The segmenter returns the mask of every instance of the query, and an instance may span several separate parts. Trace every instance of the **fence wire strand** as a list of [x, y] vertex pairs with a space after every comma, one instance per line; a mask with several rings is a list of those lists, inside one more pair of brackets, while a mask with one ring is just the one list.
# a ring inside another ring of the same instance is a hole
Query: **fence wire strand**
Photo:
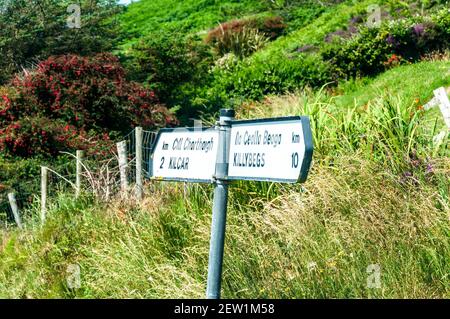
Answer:
[[[99, 199], [106, 200], [110, 199], [121, 191], [120, 174], [117, 154], [113, 154], [109, 159], [100, 159], [96, 156], [92, 156], [83, 158], [83, 172], [81, 175], [81, 189], [85, 192], [95, 194]], [[49, 167], [48, 176], [48, 201], [54, 201], [60, 192], [74, 192], [76, 177], [76, 161], [72, 159], [64, 163], [53, 167]], [[22, 212], [31, 206], [35, 198], [39, 197], [40, 185], [40, 179], [36, 180], [29, 180], [23, 181], [11, 187], [10, 192], [14, 192], [19, 210]], [[128, 167], [127, 172], [130, 191], [132, 191], [136, 182], [136, 130], [134, 129], [124, 136], [122, 140], [127, 142]], [[149, 170], [148, 164], [156, 142], [157, 132], [142, 130], [142, 156], [144, 176], [148, 176]], [[0, 195], [0, 222], [7, 227], [14, 224], [14, 218], [6, 191]], [[36, 192], [25, 191], [30, 189]]]

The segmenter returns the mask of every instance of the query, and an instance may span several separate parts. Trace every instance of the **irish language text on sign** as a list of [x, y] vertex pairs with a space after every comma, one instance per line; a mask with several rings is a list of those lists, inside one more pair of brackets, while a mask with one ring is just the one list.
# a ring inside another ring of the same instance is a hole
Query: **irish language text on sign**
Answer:
[[182, 129], [161, 129], [158, 135], [150, 165], [150, 175], [156, 179], [179, 181], [211, 182], [215, 173], [215, 169], [218, 147], [218, 132], [212, 129], [206, 130]]
[[287, 117], [285, 118], [237, 121], [232, 122], [230, 146], [228, 178], [232, 180], [239, 180], [243, 179], [256, 181], [301, 182], [306, 180], [312, 156], [313, 147], [311, 131], [308, 117]]

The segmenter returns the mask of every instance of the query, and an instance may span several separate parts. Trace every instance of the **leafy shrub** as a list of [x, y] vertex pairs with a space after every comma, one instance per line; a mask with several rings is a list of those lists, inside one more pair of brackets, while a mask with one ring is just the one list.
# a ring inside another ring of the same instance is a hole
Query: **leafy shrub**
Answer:
[[[35, 176], [39, 176], [40, 166], [43, 164], [41, 159], [19, 159], [9, 160], [5, 159], [0, 156], [0, 198], [6, 198], [6, 193], [12, 189], [14, 189], [17, 194], [26, 195], [34, 193], [38, 193], [39, 190], [38, 181]], [[24, 183], [24, 181], [36, 181], [36, 183]]]
[[273, 40], [283, 34], [286, 27], [281, 17], [268, 17], [264, 18], [258, 18], [238, 20], [233, 20], [220, 25], [209, 32], [206, 38], [206, 42], [214, 47], [217, 53], [221, 56], [231, 52], [240, 58], [247, 56], [263, 47], [269, 39]]
[[0, 1], [0, 53], [2, 57], [0, 61], [0, 85], [8, 82], [16, 72], [21, 71], [23, 67], [27, 67], [36, 61], [45, 59], [51, 55], [59, 55], [73, 53], [80, 55], [90, 55], [111, 50], [114, 46], [114, 40], [118, 35], [117, 23], [110, 17], [121, 10], [116, 1], [94, 0], [82, 0], [76, 2], [81, 8], [81, 28], [67, 28], [67, 18], [71, 15], [67, 11], [68, 6], [75, 2], [67, 0], [55, 1], [38, 1], [17, 0], [13, 1]]
[[56, 155], [59, 150], [92, 148], [101, 141], [109, 141], [109, 135], [115, 132], [124, 132], [137, 125], [152, 128], [175, 124], [176, 120], [165, 107], [159, 104], [154, 93], [133, 82], [128, 82], [125, 78], [125, 72], [114, 56], [107, 54], [100, 54], [91, 58], [68, 55], [52, 57], [39, 63], [36, 69], [18, 76], [10, 84], [15, 90], [15, 94], [3, 95], [0, 101], [0, 148], [11, 154], [26, 157], [41, 154]]
[[195, 88], [200, 87], [208, 81], [208, 71], [213, 61], [210, 48], [206, 45], [197, 37], [190, 37], [186, 38], [184, 34], [178, 33], [163, 34], [159, 33], [146, 38], [132, 48], [131, 55], [131, 61], [127, 65], [133, 70], [131, 75], [134, 80], [144, 83], [153, 90], [163, 103], [173, 106], [182, 106], [179, 116], [182, 118], [188, 118], [196, 115], [196, 110], [191, 108], [190, 100], [195, 98], [196, 92]]
[[357, 77], [376, 74], [382, 72], [385, 68], [383, 63], [387, 61], [392, 52], [392, 47], [386, 39], [385, 33], [380, 33], [378, 29], [372, 28], [364, 28], [361, 32], [359, 36], [354, 37], [349, 40], [338, 39], [331, 45], [324, 48], [322, 52], [322, 56], [324, 60], [330, 61], [333, 66], [333, 79]]
[[268, 39], [274, 40], [279, 37], [285, 34], [285, 30], [287, 26], [284, 22], [283, 18], [279, 16], [273, 16], [271, 17], [257, 18], [253, 20], [253, 27], [264, 34], [270, 38]]
[[329, 81], [330, 77], [329, 68], [327, 64], [322, 62], [317, 56], [297, 55], [299, 56], [275, 60], [273, 60], [268, 63], [264, 64], [253, 61], [243, 61], [230, 70], [217, 70], [215, 76], [215, 81], [211, 89], [208, 93], [210, 98], [214, 100], [220, 95], [224, 101], [231, 99], [236, 100], [258, 100], [269, 94], [275, 94], [287, 92], [303, 86], [317, 87]]
[[219, 70], [230, 71], [238, 64], [239, 60], [234, 53], [228, 53], [226, 54], [215, 61], [214, 68], [213, 70]]
[[133, 78], [148, 85], [155, 91], [162, 101], [170, 100], [173, 92], [180, 84], [188, 82], [196, 81], [203, 77], [212, 61], [212, 57], [209, 53], [209, 48], [195, 38], [185, 38], [184, 34], [176, 33], [170, 34], [159, 34], [146, 38], [132, 48], [133, 65], [131, 67], [134, 73]]
[[445, 50], [450, 46], [450, 19], [445, 9], [428, 17], [420, 17], [410, 18], [383, 24], [380, 28], [371, 28], [363, 27], [358, 35], [348, 40], [341, 39], [336, 41], [332, 44], [324, 47], [322, 57], [333, 65], [335, 78], [344, 78], [376, 75], [394, 64], [418, 61], [423, 56], [431, 52]]

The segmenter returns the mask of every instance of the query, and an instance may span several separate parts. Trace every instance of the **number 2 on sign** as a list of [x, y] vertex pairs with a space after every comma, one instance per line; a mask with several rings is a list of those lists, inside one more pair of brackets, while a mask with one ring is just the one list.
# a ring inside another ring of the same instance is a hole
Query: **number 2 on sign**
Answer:
[[299, 162], [299, 157], [298, 153], [293, 153], [292, 156], [292, 167], [294, 168], [298, 168]]
[[165, 158], [163, 157], [162, 156], [161, 161], [160, 169], [163, 169], [163, 165], [165, 161]]

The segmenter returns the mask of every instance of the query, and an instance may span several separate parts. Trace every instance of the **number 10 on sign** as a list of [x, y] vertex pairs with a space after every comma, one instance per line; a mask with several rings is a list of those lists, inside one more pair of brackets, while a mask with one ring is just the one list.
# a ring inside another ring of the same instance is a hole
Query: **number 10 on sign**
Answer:
[[231, 141], [230, 145], [228, 179], [235, 180], [269, 181], [291, 183], [302, 182], [306, 180], [312, 157], [313, 145], [308, 117], [289, 117], [253, 120], [235, 121], [231, 122]]

